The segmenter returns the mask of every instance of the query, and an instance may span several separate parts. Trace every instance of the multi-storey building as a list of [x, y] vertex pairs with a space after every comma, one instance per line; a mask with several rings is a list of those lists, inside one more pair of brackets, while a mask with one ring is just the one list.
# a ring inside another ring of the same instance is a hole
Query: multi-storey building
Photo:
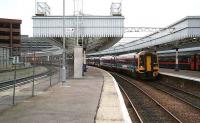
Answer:
[[5, 63], [7, 66], [10, 57], [19, 55], [21, 53], [19, 52], [21, 45], [21, 25], [22, 21], [21, 20], [11, 19], [6, 19], [0, 18], [0, 66], [3, 65], [4, 67]]
[[21, 41], [20, 34], [21, 36], [20, 32], [21, 34], [21, 27], [20, 29], [22, 21], [20, 20], [10, 19], [6, 19], [0, 18], [0, 45], [1, 51], [4, 47], [5, 48], [4, 51], [6, 48], [6, 52], [8, 50], [10, 55], [8, 56], [12, 56], [17, 55], [15, 51], [20, 47]]

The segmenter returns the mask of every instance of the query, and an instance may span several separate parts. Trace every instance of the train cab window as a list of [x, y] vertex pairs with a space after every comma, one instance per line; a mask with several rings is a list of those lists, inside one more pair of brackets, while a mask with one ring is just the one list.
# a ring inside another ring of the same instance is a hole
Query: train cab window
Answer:
[[152, 63], [154, 67], [158, 67], [158, 59], [156, 55], [152, 55]]
[[144, 55], [141, 55], [139, 58], [139, 62], [140, 66], [143, 66], [144, 64]]
[[158, 59], [157, 61], [157, 56], [156, 55], [152, 55], [152, 61], [155, 63], [157, 63]]

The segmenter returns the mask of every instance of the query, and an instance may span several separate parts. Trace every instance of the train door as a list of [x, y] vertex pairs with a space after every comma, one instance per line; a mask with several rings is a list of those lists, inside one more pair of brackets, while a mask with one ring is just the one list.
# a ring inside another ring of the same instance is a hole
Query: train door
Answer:
[[192, 55], [194, 56], [191, 56], [191, 70], [196, 70], [196, 55]]
[[132, 61], [131, 65], [133, 70], [135, 70], [136, 64], [136, 60], [135, 55], [132, 60]]
[[146, 70], [147, 72], [152, 71], [151, 68], [152, 70], [151, 63], [152, 61], [151, 56], [146, 56]]

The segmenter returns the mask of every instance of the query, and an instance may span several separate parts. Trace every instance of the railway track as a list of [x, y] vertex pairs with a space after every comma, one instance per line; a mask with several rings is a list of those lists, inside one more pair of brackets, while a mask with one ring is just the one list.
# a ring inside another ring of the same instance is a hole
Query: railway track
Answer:
[[184, 102], [197, 109], [200, 110], [200, 97], [191, 93], [187, 92], [183, 90], [178, 89], [174, 87], [169, 86], [165, 84], [158, 82], [149, 82], [151, 83], [147, 83], [151, 86], [170, 95], [183, 101]]
[[52, 71], [48, 70], [48, 71], [38, 74], [34, 75], [35, 76], [30, 76], [21, 78], [15, 80], [11, 80], [3, 82], [0, 83], [0, 91], [2, 91], [12, 88], [15, 81], [15, 86], [18, 86], [26, 84], [32, 82], [33, 78], [34, 77], [34, 79], [39, 79], [50, 75], [51, 73], [51, 75], [57, 70]]
[[130, 116], [133, 123], [143, 123], [143, 121], [136, 109], [134, 105], [126, 92], [121, 85], [119, 85], [120, 89], [124, 96], [124, 98], [126, 98], [128, 104], [125, 104], [130, 106], [127, 107], [129, 112], [131, 115]]
[[132, 106], [135, 113], [134, 115], [135, 115], [134, 121], [140, 123], [144, 123], [142, 122], [149, 123], [154, 123], [156, 122], [163, 123], [161, 122], [165, 123], [169, 122], [170, 123], [179, 123], [182, 121], [180, 120], [170, 112], [168, 110], [144, 91], [138, 87], [138, 86], [131, 82], [127, 79], [115, 73], [111, 73], [116, 79], [120, 86], [120, 87], [123, 91], [130, 102]]

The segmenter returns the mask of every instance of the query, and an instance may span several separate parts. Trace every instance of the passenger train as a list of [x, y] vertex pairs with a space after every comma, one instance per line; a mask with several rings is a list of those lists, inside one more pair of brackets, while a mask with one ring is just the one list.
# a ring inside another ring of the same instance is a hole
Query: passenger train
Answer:
[[[181, 53], [180, 55], [179, 53], [178, 59], [179, 69], [183, 70], [187, 70], [200, 71], [200, 52], [199, 54], [197, 53]], [[159, 57], [159, 64], [160, 68], [163, 68], [174, 69], [176, 64], [174, 63], [176, 63], [175, 58], [175, 53], [171, 54], [169, 53], [165, 54], [160, 54]]]
[[88, 58], [87, 60], [87, 64], [90, 65], [99, 67], [107, 70], [114, 71], [127, 74], [134, 77], [138, 77], [142, 79], [155, 79], [158, 77], [159, 71], [159, 66], [158, 61], [157, 54], [152, 52], [146, 51], [142, 51], [136, 54], [128, 54], [116, 56], [112, 56], [96, 57]]

